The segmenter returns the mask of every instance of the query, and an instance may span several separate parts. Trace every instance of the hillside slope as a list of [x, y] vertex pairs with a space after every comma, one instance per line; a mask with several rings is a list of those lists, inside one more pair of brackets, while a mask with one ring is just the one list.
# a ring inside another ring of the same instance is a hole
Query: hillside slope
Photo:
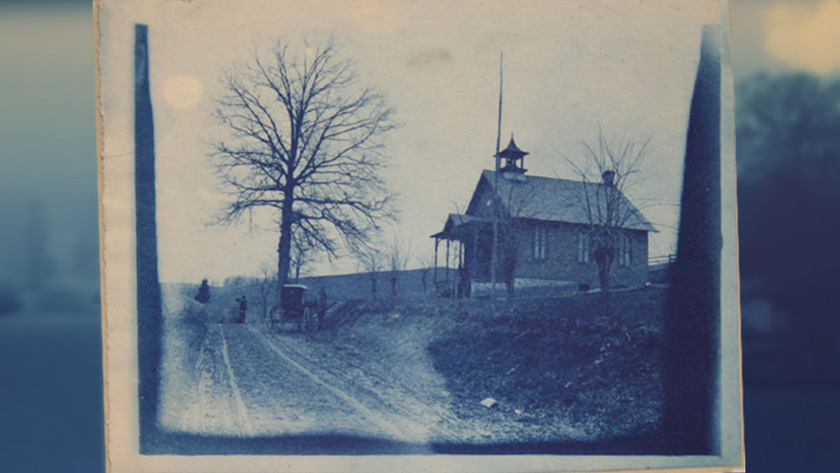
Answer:
[[[608, 302], [598, 293], [553, 299], [514, 300], [509, 302], [418, 300], [349, 301], [332, 309], [324, 320], [324, 330], [314, 335], [313, 341], [341, 345], [362, 370], [389, 367], [390, 382], [414, 391], [428, 389], [413, 373], [411, 367], [430, 364], [443, 381], [449, 412], [462, 430], [472, 432], [469, 441], [480, 443], [570, 441], [591, 442], [642, 434], [655, 428], [661, 415], [662, 396], [661, 363], [663, 289], [652, 288], [612, 293]], [[480, 403], [490, 397], [498, 402], [490, 409]]]

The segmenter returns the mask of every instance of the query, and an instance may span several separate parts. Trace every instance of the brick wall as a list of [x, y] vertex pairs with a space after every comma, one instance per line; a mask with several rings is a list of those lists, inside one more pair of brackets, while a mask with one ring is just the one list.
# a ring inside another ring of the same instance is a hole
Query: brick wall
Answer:
[[[566, 280], [588, 285], [592, 288], [599, 287], [597, 267], [591, 256], [588, 263], [578, 261], [578, 235], [584, 226], [572, 224], [525, 221], [520, 223], [516, 231], [517, 253], [515, 277], [533, 279]], [[631, 246], [631, 265], [621, 265], [614, 261], [611, 270], [611, 286], [640, 286], [648, 281], [647, 266], [648, 252], [648, 236], [646, 232], [627, 230], [626, 234]], [[534, 258], [534, 234], [536, 225], [544, 226], [546, 230], [546, 246], [544, 259]]]

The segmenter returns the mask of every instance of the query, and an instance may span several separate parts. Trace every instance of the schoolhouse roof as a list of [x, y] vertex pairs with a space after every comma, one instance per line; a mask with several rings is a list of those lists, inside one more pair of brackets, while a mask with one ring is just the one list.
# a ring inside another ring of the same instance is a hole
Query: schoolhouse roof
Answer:
[[[496, 198], [510, 215], [520, 218], [587, 225], [591, 223], [589, 216], [598, 214], [587, 211], [587, 204], [591, 209], [606, 208], [607, 196], [606, 185], [602, 183], [577, 181], [565, 179], [529, 175], [524, 179], [508, 179], [501, 172], [497, 178], [494, 171], [484, 170], [467, 209], [466, 216], [476, 215], [478, 195], [488, 190], [494, 192]], [[618, 200], [618, 206], [626, 217], [621, 225], [622, 228], [652, 232], [658, 232], [655, 228], [629, 200], [620, 190], [616, 189]]]

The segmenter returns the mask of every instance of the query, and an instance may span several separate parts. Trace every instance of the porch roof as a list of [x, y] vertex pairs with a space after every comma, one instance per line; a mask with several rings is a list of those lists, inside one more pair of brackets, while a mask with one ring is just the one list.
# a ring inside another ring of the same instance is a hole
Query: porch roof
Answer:
[[450, 213], [442, 231], [431, 235], [432, 238], [452, 240], [457, 239], [465, 234], [472, 227], [476, 225], [491, 224], [492, 219], [462, 214], [456, 214]]

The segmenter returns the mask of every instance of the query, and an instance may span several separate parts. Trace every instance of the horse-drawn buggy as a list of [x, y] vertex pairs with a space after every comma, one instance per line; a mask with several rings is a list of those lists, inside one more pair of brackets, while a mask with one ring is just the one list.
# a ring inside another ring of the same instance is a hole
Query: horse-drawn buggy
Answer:
[[273, 306], [270, 310], [268, 316], [268, 326], [272, 331], [292, 325], [292, 330], [296, 329], [302, 332], [309, 332], [318, 330], [327, 308], [325, 297], [321, 297], [317, 300], [306, 300], [307, 286], [294, 284], [288, 284], [281, 287], [280, 304]]

